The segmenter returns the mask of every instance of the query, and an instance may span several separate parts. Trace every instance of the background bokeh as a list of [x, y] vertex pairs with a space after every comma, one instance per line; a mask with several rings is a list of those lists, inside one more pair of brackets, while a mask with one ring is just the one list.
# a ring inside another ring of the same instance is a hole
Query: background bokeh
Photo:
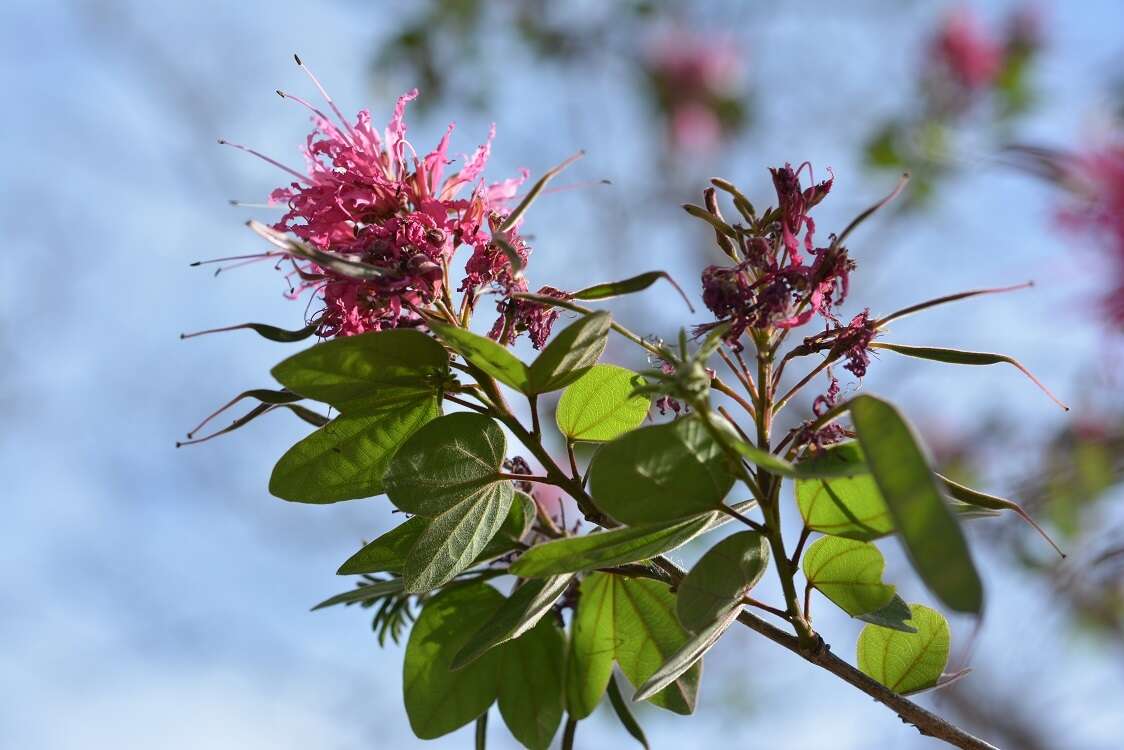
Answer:
[[[228, 206], [228, 198], [261, 201], [284, 177], [266, 163], [214, 143], [220, 135], [295, 164], [309, 125], [304, 110], [275, 96], [278, 87], [311, 97], [316, 93], [290, 59], [298, 51], [348, 114], [367, 106], [383, 122], [401, 90], [429, 84], [409, 118], [411, 140], [426, 151], [455, 118], [454, 152], [470, 152], [497, 123], [490, 176], [506, 176], [524, 165], [537, 175], [580, 147], [588, 152], [534, 207], [524, 230], [534, 238], [530, 282], [570, 288], [663, 267], [696, 295], [698, 268], [721, 260], [705, 226], [680, 212], [714, 174], [730, 178], [762, 206], [771, 196], [766, 166], [810, 160], [818, 176], [833, 168], [836, 189], [816, 213], [821, 234], [836, 229], [894, 185], [894, 176], [865, 166], [864, 146], [880, 123], [916, 106], [918, 73], [930, 33], [952, 6], [936, 2], [699, 2], [676, 14], [661, 4], [494, 2], [475, 15], [468, 2], [170, 2], [7, 0], [0, 9], [0, 80], [7, 99], [0, 220], [13, 269], [0, 300], [0, 470], [4, 511], [0, 526], [0, 746], [15, 748], [352, 748], [417, 746], [401, 706], [401, 648], [378, 648], [365, 613], [349, 607], [308, 614], [308, 606], [350, 585], [333, 574], [339, 563], [392, 521], [385, 499], [309, 507], [271, 499], [265, 485], [273, 461], [309, 428], [281, 412], [217, 441], [176, 451], [173, 442], [210, 410], [244, 388], [267, 385], [269, 367], [292, 350], [243, 331], [180, 342], [180, 332], [252, 320], [299, 328], [305, 303], [286, 301], [281, 277], [262, 264], [213, 275], [189, 261], [258, 250], [243, 220], [269, 211]], [[1075, 408], [1065, 415], [1012, 369], [960, 369], [881, 356], [861, 386], [903, 404], [939, 457], [987, 488], [1025, 499], [1073, 554], [1060, 564], [1029, 528], [997, 519], [971, 524], [990, 599], [983, 623], [954, 619], [954, 664], [976, 670], [956, 686], [919, 699], [1009, 748], [1111, 749], [1124, 737], [1124, 646], [1119, 460], [1121, 335], [1100, 321], [1095, 303], [1109, 267], [1091, 241], [1057, 225], [1058, 189], [1005, 165], [990, 127], [968, 120], [949, 151], [940, 183], [922, 206], [878, 215], [848, 243], [860, 265], [847, 312], [883, 311], [956, 290], [1036, 280], [1035, 289], [944, 308], [895, 327], [893, 340], [1013, 353]], [[799, 748], [936, 747], [868, 698], [751, 633], [733, 632], [709, 658], [698, 713], [686, 719], [640, 709], [656, 748]], [[1001, 137], [1077, 150], [1111, 126], [1124, 60], [1124, 6], [1117, 0], [1041, 3], [1043, 46], [1032, 72], [1036, 101]], [[706, 149], [674, 141], [644, 62], [645, 41], [669, 26], [724, 39], [741, 51], [738, 115]], [[636, 329], [663, 336], [704, 321], [659, 287], [612, 308]], [[579, 747], [618, 748], [632, 741], [605, 711], [580, 727]], [[857, 626], [821, 605], [815, 623], [842, 655], [851, 655]], [[887, 575], [911, 601], [931, 601], [892, 547]], [[985, 22], [998, 24], [1015, 5], [992, 1], [977, 6]], [[402, 32], [431, 31], [430, 47], [403, 53]], [[471, 729], [431, 744], [466, 748]], [[511, 747], [499, 721], [492, 723], [494, 747]], [[639, 367], [635, 353], [621, 348], [617, 361]]]

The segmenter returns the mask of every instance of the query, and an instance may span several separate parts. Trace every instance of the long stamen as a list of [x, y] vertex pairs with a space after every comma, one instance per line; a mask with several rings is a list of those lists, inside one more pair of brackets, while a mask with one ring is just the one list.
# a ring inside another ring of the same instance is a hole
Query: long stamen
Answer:
[[247, 202], [234, 199], [230, 199], [228, 204], [234, 207], [246, 208], [269, 209], [273, 209], [280, 210], [284, 205], [280, 203], [265, 203]]
[[285, 257], [284, 253], [266, 252], [247, 255], [233, 256], [196, 261], [189, 264], [190, 267], [196, 267], [221, 262], [236, 261], [250, 259], [259, 259], [273, 257]]
[[[331, 126], [333, 130], [337, 130], [327, 115], [303, 98], [284, 91], [278, 88], [276, 92], [281, 98], [292, 100], [302, 105], [308, 109], [324, 122]], [[346, 133], [342, 133], [345, 139], [353, 146], [356, 145]]]
[[333, 111], [340, 120], [346, 130], [355, 139], [356, 135], [352, 128], [332, 99], [317, 78], [307, 66], [305, 66], [300, 57], [294, 53], [294, 60], [298, 65], [309, 77], [318, 89]]
[[303, 182], [309, 182], [307, 176], [301, 174], [295, 170], [255, 150], [240, 144], [236, 144], [221, 138], [217, 141], [221, 145], [227, 145], [249, 153], [287, 172]]

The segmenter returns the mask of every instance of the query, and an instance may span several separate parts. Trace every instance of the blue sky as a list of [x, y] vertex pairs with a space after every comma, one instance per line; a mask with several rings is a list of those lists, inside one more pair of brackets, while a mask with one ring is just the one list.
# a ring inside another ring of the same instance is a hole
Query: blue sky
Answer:
[[[276, 413], [224, 440], [177, 452], [173, 442], [211, 408], [247, 387], [267, 385], [268, 367], [293, 350], [241, 332], [180, 342], [178, 333], [251, 319], [296, 327], [304, 305], [282, 299], [283, 282], [264, 265], [212, 277], [189, 261], [255, 251], [257, 243], [241, 224], [253, 211], [228, 207], [227, 199], [259, 200], [283, 180], [270, 166], [214, 143], [223, 136], [295, 163], [308, 124], [303, 111], [273, 94], [277, 87], [314, 95], [289, 56], [298, 50], [348, 113], [366, 105], [383, 122], [405, 81], [371, 80], [367, 64], [375, 46], [409, 11], [409, 2], [248, 3], [14, 2], [0, 8], [0, 72], [10, 104], [3, 126], [5, 198], [0, 213], [15, 271], [0, 301], [0, 396], [6, 428], [0, 436], [0, 468], [5, 479], [0, 620], [0, 745], [33, 748], [305, 748], [414, 747], [401, 703], [400, 649], [379, 649], [362, 614], [350, 609], [308, 614], [307, 606], [349, 585], [333, 572], [357, 545], [391, 523], [385, 499], [310, 508], [270, 498], [265, 484], [274, 460], [307, 428]], [[569, 287], [664, 267], [691, 287], [705, 232], [678, 212], [712, 173], [726, 175], [766, 201], [769, 165], [806, 160], [836, 170], [836, 191], [817, 213], [820, 229], [838, 228], [890, 185], [861, 171], [856, 153], [872, 117], [903, 107], [910, 97], [920, 41], [944, 4], [871, 2], [712, 6], [746, 41], [757, 92], [755, 130], [710, 163], [661, 165], [646, 110], [617, 65], [563, 75], [497, 40], [497, 102], [486, 115], [438, 104], [430, 116], [411, 120], [411, 138], [422, 151], [456, 118], [455, 151], [469, 151], [498, 123], [490, 175], [503, 176], [524, 165], [539, 173], [580, 147], [588, 150], [573, 179], [611, 179], [614, 186], [554, 194], [536, 204], [527, 226], [536, 235], [531, 281]], [[964, 171], [926, 214], [869, 223], [850, 242], [864, 271], [853, 297], [885, 311], [939, 293], [1037, 279], [1037, 288], [903, 323], [895, 340], [1012, 352], [1062, 395], [1078, 404], [1105, 339], [1085, 309], [1097, 279], [1079, 271], [1082, 257], [1051, 224], [1054, 197], [1047, 188], [1000, 169], [967, 145]], [[736, 633], [709, 659], [699, 712], [692, 720], [642, 713], [657, 747], [704, 747], [723, 741], [745, 748], [932, 747], [883, 708], [749, 633]], [[1124, 730], [1124, 717], [1101, 709], [1124, 690], [1118, 655], [1070, 628], [1041, 583], [988, 564], [990, 606], [971, 660], [981, 678], [1024, 689], [1024, 704], [1073, 748], [1110, 748]], [[1106, 1], [1047, 5], [1051, 50], [1039, 73], [1045, 103], [1025, 122], [1024, 137], [1071, 144], [1095, 129], [1113, 70], [1120, 72], [1124, 5]], [[1017, 415], [1028, 436], [1056, 425], [1065, 417], [1012, 371], [961, 372], [882, 359], [863, 387], [888, 394], [923, 421], [957, 433], [991, 410]], [[634, 301], [615, 308], [636, 327], [664, 333], [694, 322], [679, 306]], [[629, 741], [609, 716], [582, 725], [581, 747], [619, 748]], [[817, 625], [849, 656], [858, 628], [825, 612]], [[914, 601], [930, 601], [891, 549], [889, 574]], [[431, 745], [464, 748], [472, 740], [462, 731]], [[956, 621], [957, 643], [967, 642], [973, 623]], [[1006, 4], [987, 4], [985, 15], [999, 19]], [[495, 747], [508, 747], [496, 721]], [[622, 364], [641, 364], [621, 349]]]

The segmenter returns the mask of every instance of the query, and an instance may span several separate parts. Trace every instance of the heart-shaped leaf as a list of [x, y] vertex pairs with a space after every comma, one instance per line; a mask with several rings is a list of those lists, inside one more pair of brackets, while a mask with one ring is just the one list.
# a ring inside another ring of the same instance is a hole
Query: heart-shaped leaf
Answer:
[[502, 526], [511, 508], [514, 492], [510, 482], [499, 476], [507, 442], [499, 425], [491, 418], [475, 413], [465, 412], [447, 415], [431, 422], [414, 434], [397, 452], [385, 475], [387, 493], [393, 503], [402, 510], [427, 517], [431, 520], [409, 553], [404, 570], [407, 591], [425, 591], [443, 584], [471, 565]]
[[759, 580], [767, 568], [769, 559], [769, 546], [766, 537], [755, 531], [744, 531], [728, 536], [705, 553], [678, 585], [676, 596], [676, 613], [681, 624], [689, 631], [699, 633], [723, 618], [732, 610], [741, 609], [741, 599]]
[[635, 393], [636, 389], [645, 384], [644, 379], [634, 372], [614, 365], [597, 364], [565, 389], [559, 401], [556, 413], [556, 422], [561, 433], [570, 439], [577, 441], [600, 442], [611, 440], [637, 427], [642, 423], [650, 408], [650, 398]]
[[807, 582], [851, 616], [856, 616], [878, 611], [890, 603], [894, 596], [895, 587], [881, 583], [885, 560], [878, 548], [872, 544], [839, 537], [826, 536], [811, 545], [804, 554], [802, 566]]
[[646, 700], [668, 686], [700, 660], [707, 651], [714, 646], [737, 618], [740, 608], [735, 608], [727, 611], [717, 620], [691, 637], [689, 641], [666, 661], [637, 691], [633, 699], [635, 701]]
[[685, 418], [669, 423], [640, 428], [604, 445], [596, 454], [590, 468], [591, 491], [597, 507], [619, 522], [630, 525], [677, 520], [713, 510], [718, 507], [735, 481], [721, 448], [696, 418]]
[[892, 690], [903, 695], [913, 693], [936, 686], [947, 663], [950, 647], [950, 631], [946, 620], [938, 611], [914, 603], [910, 608], [912, 624], [917, 632], [907, 633], [871, 625], [864, 627], [859, 637], [857, 647], [857, 663], [860, 670]]

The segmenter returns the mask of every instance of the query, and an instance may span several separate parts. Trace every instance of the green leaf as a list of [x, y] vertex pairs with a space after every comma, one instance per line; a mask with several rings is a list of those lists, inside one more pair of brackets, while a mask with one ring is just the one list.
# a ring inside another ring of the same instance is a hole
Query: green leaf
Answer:
[[788, 478], [805, 479], [851, 477], [867, 473], [865, 462], [854, 441], [843, 443], [818, 451], [794, 464], [772, 453], [760, 449], [744, 440], [731, 429], [729, 442], [741, 456], [750, 462], [774, 474]]
[[540, 394], [560, 389], [575, 381], [589, 370], [599, 359], [605, 348], [612, 317], [604, 311], [583, 316], [560, 332], [541, 352], [528, 370], [529, 394]]
[[594, 457], [590, 469], [592, 495], [598, 508], [619, 522], [626, 524], [640, 524], [681, 519], [716, 509], [733, 485], [734, 479], [721, 448], [696, 418], [685, 418], [669, 423], [639, 428], [603, 446]]
[[429, 521], [422, 517], [413, 517], [366, 545], [341, 565], [337, 572], [338, 575], [366, 574], [385, 572], [400, 574], [405, 565], [406, 557]]
[[676, 596], [676, 611], [679, 621], [689, 632], [701, 632], [716, 622], [725, 618], [729, 611], [741, 609], [741, 599], [758, 581], [767, 568], [769, 559], [769, 547], [767, 539], [757, 531], [742, 531], [729, 536], [719, 542], [703, 555], [679, 584]]
[[587, 300], [600, 300], [637, 292], [646, 289], [662, 278], [667, 280], [686, 301], [689, 309], [694, 313], [694, 310], [686, 296], [669, 274], [663, 271], [653, 271], [640, 274], [621, 281], [597, 284], [578, 291], [572, 295], [572, 299]]
[[642, 728], [632, 712], [628, 704], [624, 699], [619, 687], [615, 674], [610, 679], [607, 690], [611, 705], [618, 718], [629, 734], [647, 750], [649, 750], [649, 744]]
[[566, 711], [572, 719], [579, 720], [586, 718], [593, 712], [605, 691], [612, 674], [615, 649], [614, 602], [615, 587], [612, 575], [595, 573], [583, 578], [580, 587], [580, 598], [571, 623], [571, 637], [566, 661], [565, 692]]
[[[613, 598], [614, 610], [613, 621], [616, 637], [615, 656], [622, 672], [635, 687], [643, 685], [672, 657], [690, 641], [690, 636], [679, 623], [675, 615], [675, 597], [664, 583], [648, 579], [635, 579], [613, 576], [613, 584], [617, 591]], [[680, 714], [693, 713], [701, 671], [701, 662], [697, 662], [661, 691], [649, 698], [653, 704]]]
[[340, 604], [356, 603], [381, 598], [390, 594], [402, 591], [402, 580], [397, 578], [376, 583], [363, 585], [329, 598], [314, 606], [311, 611], [314, 611]]
[[1009, 364], [1017, 369], [1052, 400], [1068, 412], [1069, 408], [1062, 402], [1022, 364], [1016, 359], [1006, 355], [933, 347], [909, 346], [880, 341], [872, 343], [873, 348], [889, 350], [907, 356], [945, 363], [974, 366], [986, 366], [998, 364]]
[[502, 594], [485, 584], [474, 583], [450, 587], [427, 601], [411, 632], [405, 653], [403, 674], [405, 705], [411, 728], [420, 739], [434, 739], [469, 723], [486, 711], [496, 697], [501, 656], [499, 652], [490, 653], [456, 673], [450, 670], [451, 661], [474, 631], [488, 620], [503, 602]]
[[531, 750], [547, 750], [561, 722], [563, 710], [563, 674], [566, 644], [564, 633], [553, 618], [546, 618], [520, 637], [505, 644], [502, 650], [498, 686], [498, 703], [501, 714], [509, 730], [518, 741]]
[[859, 669], [895, 692], [904, 695], [935, 687], [947, 663], [950, 647], [950, 632], [947, 622], [939, 612], [918, 604], [910, 605], [912, 623], [916, 626], [917, 633], [906, 633], [872, 625], [865, 626], [859, 636], [857, 647], [857, 661]]
[[447, 415], [431, 422], [414, 434], [394, 456], [384, 478], [387, 494], [399, 509], [431, 518], [408, 555], [403, 573], [407, 592], [422, 592], [440, 586], [471, 565], [501, 528], [510, 511], [514, 494], [511, 482], [499, 476], [506, 445], [503, 432], [493, 419], [470, 411]]
[[912, 615], [908, 604], [899, 596], [895, 594], [889, 603], [880, 609], [873, 612], [857, 615], [856, 618], [875, 625], [911, 633], [917, 632], [917, 629], [907, 624]]
[[681, 546], [708, 529], [716, 514], [710, 513], [675, 522], [667, 522], [620, 528], [552, 541], [536, 545], [522, 555], [510, 568], [511, 573], [523, 577], [542, 577], [614, 566], [648, 559]]
[[1042, 536], [1058, 553], [1063, 558], [1067, 557], [1053, 540], [1034, 520], [1023, 508], [1013, 501], [979, 491], [955, 482], [941, 475], [937, 474], [938, 479], [952, 498], [971, 506], [991, 510], [1009, 510], [1015, 513]]
[[956, 611], [979, 613], [983, 605], [983, 590], [966, 542], [957, 520], [944, 501], [935, 478], [911, 430], [891, 404], [864, 394], [852, 400], [850, 407], [851, 415], [871, 473], [883, 496], [908, 557], [922, 579], [942, 602]]
[[559, 401], [556, 413], [556, 422], [561, 433], [574, 441], [602, 442], [611, 440], [639, 426], [647, 415], [651, 403], [649, 398], [634, 392], [646, 383], [641, 376], [627, 369], [607, 364], [597, 364], [565, 389]]
[[440, 414], [437, 398], [433, 394], [363, 412], [342, 415], [309, 435], [287, 451], [274, 468], [268, 490], [279, 498], [296, 502], [323, 503], [376, 496], [384, 491], [383, 474], [400, 445], [420, 428]]
[[327, 403], [345, 413], [365, 411], [372, 407], [415, 400], [438, 393], [449, 372], [447, 352], [436, 341], [415, 329], [393, 329], [340, 338], [320, 343], [285, 360], [273, 368], [272, 375], [288, 389], [305, 397]]
[[820, 539], [810, 546], [803, 557], [802, 566], [807, 582], [851, 616], [856, 616], [877, 611], [889, 604], [894, 596], [895, 587], [881, 583], [885, 560], [877, 547], [869, 543], [828, 536]]
[[877, 539], [892, 533], [894, 529], [892, 517], [873, 478], [869, 475], [860, 475], [855, 477], [826, 480], [799, 480], [795, 483], [797, 503], [808, 528], [821, 533], [863, 541]]
[[691, 637], [689, 641], [666, 661], [637, 691], [633, 699], [635, 701], [645, 700], [664, 689], [699, 661], [708, 650], [713, 647], [738, 617], [740, 607], [726, 612], [717, 620]]
[[468, 362], [502, 383], [522, 392], [529, 392], [529, 383], [528, 368], [505, 348], [489, 338], [481, 336], [463, 329], [434, 321], [430, 321], [428, 325], [439, 338]]
[[476, 631], [452, 662], [452, 669], [460, 669], [496, 646], [519, 637], [532, 628], [547, 614], [569, 586], [574, 576], [569, 574], [529, 581], [517, 588], [487, 623]]

